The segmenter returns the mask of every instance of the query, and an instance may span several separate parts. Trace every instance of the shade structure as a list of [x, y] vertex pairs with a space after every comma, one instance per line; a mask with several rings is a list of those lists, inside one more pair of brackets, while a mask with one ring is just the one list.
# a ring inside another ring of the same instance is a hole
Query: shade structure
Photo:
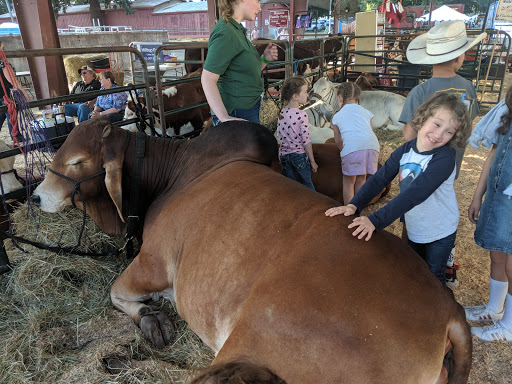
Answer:
[[[444, 5], [432, 11], [431, 21], [434, 22], [440, 21], [457, 20], [461, 20], [465, 21], [469, 19], [469, 17], [445, 5]], [[417, 21], [429, 21], [429, 13], [415, 19]]]

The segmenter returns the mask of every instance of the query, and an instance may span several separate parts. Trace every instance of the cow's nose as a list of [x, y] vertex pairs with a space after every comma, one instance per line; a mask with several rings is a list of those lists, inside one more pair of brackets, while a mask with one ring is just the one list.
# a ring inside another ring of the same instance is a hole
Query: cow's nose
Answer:
[[39, 206], [40, 206], [41, 200], [40, 196], [38, 195], [32, 195], [31, 200], [34, 205]]

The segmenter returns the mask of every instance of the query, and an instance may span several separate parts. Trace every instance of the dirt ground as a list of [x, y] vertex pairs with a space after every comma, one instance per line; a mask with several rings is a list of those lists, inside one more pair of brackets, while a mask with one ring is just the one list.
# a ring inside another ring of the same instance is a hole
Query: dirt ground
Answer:
[[[467, 211], [473, 197], [474, 190], [478, 181], [483, 164], [487, 157], [489, 150], [485, 148], [474, 148], [468, 145], [466, 150], [459, 177], [455, 183], [455, 187], [460, 213], [460, 220], [457, 234], [455, 263], [462, 265], [457, 274], [460, 285], [452, 290], [458, 302], [462, 305], [480, 305], [487, 302], [489, 291], [489, 272], [490, 264], [489, 253], [476, 245], [473, 238], [475, 226], [468, 220]], [[485, 343], [473, 336], [473, 363], [468, 384], [499, 384], [512, 383], [512, 343]], [[381, 132], [377, 133], [382, 147], [381, 160], [385, 160], [402, 140], [401, 133], [397, 132]], [[368, 213], [378, 209], [384, 205], [398, 193], [398, 183], [395, 179], [389, 195], [372, 207], [368, 207]], [[502, 99], [512, 84], [512, 74], [507, 73], [503, 88]], [[395, 222], [387, 229], [400, 237], [402, 228], [400, 223]], [[481, 114], [474, 119], [474, 126], [484, 114]], [[474, 326], [479, 326], [479, 324], [469, 323]]]
[[[110, 272], [99, 293], [104, 308], [86, 321], [76, 321], [76, 325], [55, 327], [39, 324], [27, 324], [27, 335], [31, 335], [30, 348], [9, 350], [9, 346], [1, 343], [3, 360], [12, 359], [0, 368], [0, 381], [11, 383], [59, 382], [72, 383], [186, 383], [191, 372], [209, 364], [213, 356], [210, 350], [203, 346], [182, 320], [175, 317], [181, 332], [176, 343], [162, 351], [152, 349], [141, 336], [139, 331], [127, 317], [112, 308], [108, 296], [109, 286], [115, 277], [125, 266], [126, 262], [120, 261], [107, 268]], [[461, 265], [458, 275], [460, 286], [453, 289], [456, 298], [461, 305], [478, 305], [486, 301], [488, 296], [489, 257], [487, 252], [475, 245], [473, 238], [474, 225], [467, 220], [467, 209], [471, 201], [481, 168], [489, 150], [484, 148], [476, 149], [468, 146], [459, 177], [455, 185], [461, 216], [456, 245], [456, 263]], [[512, 383], [512, 343], [485, 343], [473, 338], [473, 364], [469, 380], [470, 384], [499, 384]], [[34, 279], [38, 275], [50, 275], [53, 271], [51, 267], [59, 258], [40, 262], [45, 266], [39, 271], [16, 271], [16, 277], [0, 276], [2, 295], [24, 279]], [[401, 133], [382, 131], [378, 133], [382, 148], [381, 159], [385, 159], [402, 141]], [[368, 209], [367, 214], [379, 208], [397, 195], [398, 184], [394, 182], [389, 195], [380, 202]], [[126, 369], [120, 374], [113, 374], [106, 370], [112, 359], [123, 362]], [[30, 257], [19, 253], [9, 245], [8, 251], [12, 260], [21, 265], [21, 259]], [[65, 303], [69, 311], [80, 305], [83, 298], [77, 297]], [[389, 227], [390, 231], [400, 236], [402, 227], [396, 222]], [[28, 317], [32, 307], [28, 304], [24, 307], [20, 305], [18, 312], [25, 312], [22, 317]], [[35, 287], [31, 286], [34, 291], [30, 293], [40, 301], [46, 292], [36, 292]], [[0, 137], [8, 142], [7, 128], [4, 124]], [[507, 74], [504, 94], [512, 82], [512, 75]], [[1, 303], [0, 320], [10, 303]], [[159, 303], [170, 312], [175, 311], [169, 303]], [[17, 167], [22, 167], [22, 158], [18, 156]], [[13, 370], [3, 377], [2, 369]], [[97, 287], [88, 287], [90, 291]], [[12, 325], [13, 330], [20, 329]]]

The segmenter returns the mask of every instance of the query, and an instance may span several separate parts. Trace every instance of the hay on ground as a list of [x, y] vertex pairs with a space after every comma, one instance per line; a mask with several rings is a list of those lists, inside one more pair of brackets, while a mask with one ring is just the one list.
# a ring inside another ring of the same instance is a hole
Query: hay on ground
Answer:
[[[0, 346], [3, 356], [0, 362], [0, 383], [64, 382], [69, 383], [127, 383], [164, 382], [183, 383], [196, 370], [209, 364], [213, 357], [212, 353], [177, 315], [176, 309], [172, 303], [163, 300], [152, 304], [169, 314], [178, 330], [175, 343], [161, 350], [156, 350], [147, 342], [129, 317], [113, 308], [109, 294], [112, 283], [119, 274], [131, 262], [123, 256], [95, 258], [53, 253], [30, 246], [23, 246], [27, 253], [22, 252], [6, 241], [7, 250], [13, 266], [13, 271], [0, 277], [0, 307], [2, 311], [0, 318]], [[68, 246], [75, 245], [79, 236], [83, 217], [80, 211], [71, 208], [60, 214], [42, 214], [35, 219], [27, 214], [27, 205], [23, 205], [12, 215], [17, 235], [53, 246], [58, 243]], [[88, 218], [86, 222], [86, 231], [80, 251], [105, 252], [124, 246], [124, 238], [106, 235]], [[111, 364], [118, 366], [120, 362], [124, 367], [115, 376], [106, 368]]]

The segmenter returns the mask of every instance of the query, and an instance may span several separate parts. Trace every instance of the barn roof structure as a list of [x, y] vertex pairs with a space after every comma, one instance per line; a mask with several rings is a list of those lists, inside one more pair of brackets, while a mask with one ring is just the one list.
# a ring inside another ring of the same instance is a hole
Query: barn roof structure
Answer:
[[208, 10], [207, 1], [195, 1], [193, 2], [181, 2], [172, 4], [164, 7], [159, 10], [154, 11], [155, 14], [171, 13], [178, 12], [187, 12], [206, 11]]

